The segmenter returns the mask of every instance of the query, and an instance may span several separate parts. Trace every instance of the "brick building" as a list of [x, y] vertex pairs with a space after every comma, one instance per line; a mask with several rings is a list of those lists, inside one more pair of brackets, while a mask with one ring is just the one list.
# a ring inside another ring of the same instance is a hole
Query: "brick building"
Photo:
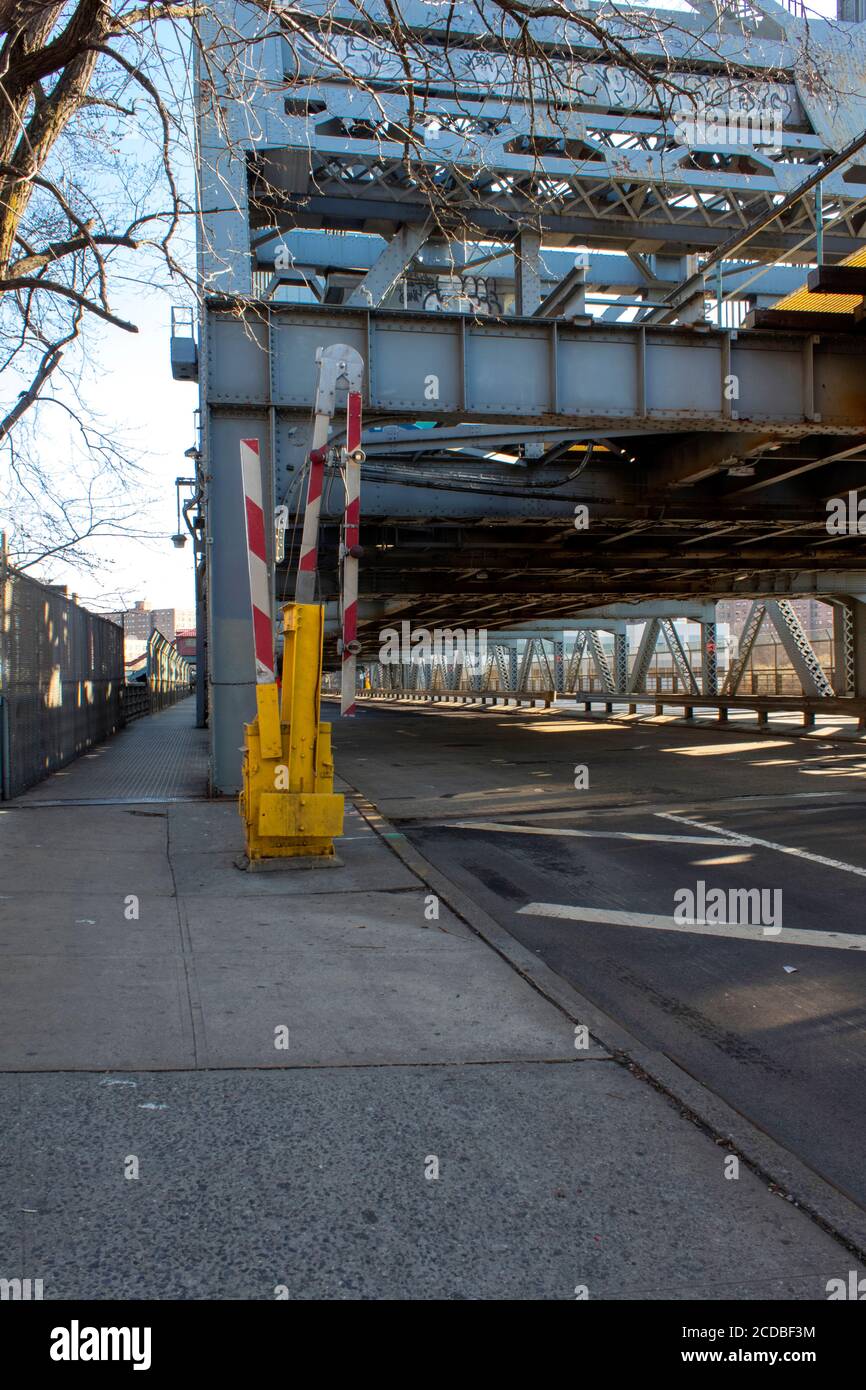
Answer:
[[146, 600], [138, 600], [131, 609], [120, 612], [114, 612], [103, 615], [123, 627], [127, 639], [147, 641], [152, 631], [156, 628], [169, 642], [174, 642], [179, 629], [187, 632], [195, 627], [195, 612], [173, 608], [151, 608]]
[[196, 659], [196, 627], [186, 628], [177, 627], [175, 635], [175, 644], [180, 656], [194, 663]]

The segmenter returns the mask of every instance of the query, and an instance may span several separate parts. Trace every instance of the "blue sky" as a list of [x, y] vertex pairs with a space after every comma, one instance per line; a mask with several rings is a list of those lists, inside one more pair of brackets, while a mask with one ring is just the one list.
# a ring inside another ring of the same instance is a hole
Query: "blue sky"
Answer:
[[196, 442], [193, 413], [199, 401], [196, 383], [177, 382], [172, 379], [169, 357], [171, 297], [159, 291], [144, 295], [139, 285], [113, 296], [113, 309], [139, 326], [136, 336], [108, 329], [100, 333], [97, 375], [87, 394], [109, 427], [121, 429], [140, 456], [145, 473], [140, 492], [154, 494], [157, 499], [142, 518], [147, 530], [160, 533], [159, 540], [104, 539], [93, 546], [94, 551], [113, 566], [104, 574], [90, 578], [66, 574], [59, 577], [77, 590], [83, 603], [94, 608], [113, 607], [119, 593], [131, 603], [137, 598], [147, 598], [153, 607], [193, 607], [194, 599], [191, 544], [181, 551], [174, 549], [169, 538], [176, 529], [175, 477], [190, 475], [191, 464], [183, 451]]

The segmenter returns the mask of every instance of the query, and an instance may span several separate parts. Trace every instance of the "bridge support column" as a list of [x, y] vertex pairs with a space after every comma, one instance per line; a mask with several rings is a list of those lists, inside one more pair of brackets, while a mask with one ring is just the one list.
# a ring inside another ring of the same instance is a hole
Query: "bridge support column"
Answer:
[[553, 667], [554, 689], [558, 695], [563, 694], [565, 689], [565, 653], [564, 634], [559, 634], [553, 641]]
[[863, 693], [864, 686], [862, 680], [859, 690], [857, 686], [857, 654], [856, 611], [859, 603], [855, 599], [841, 598], [832, 599], [834, 651], [833, 690], [837, 696], [849, 696]]
[[853, 678], [853, 690], [849, 692], [859, 697], [866, 697], [866, 599], [858, 597], [853, 600], [850, 611], [851, 615], [851, 644], [850, 667]]
[[520, 233], [517, 239], [515, 250], [516, 311], [519, 316], [531, 316], [541, 303], [540, 237], [536, 232], [524, 230]]
[[628, 686], [628, 640], [626, 627], [623, 622], [621, 631], [616, 631], [614, 635], [614, 672], [615, 688], [617, 692], [623, 694], [627, 692]]
[[718, 692], [717, 651], [717, 629], [715, 619], [711, 621], [702, 621], [700, 625], [701, 641], [701, 693], [706, 696], [716, 696]]

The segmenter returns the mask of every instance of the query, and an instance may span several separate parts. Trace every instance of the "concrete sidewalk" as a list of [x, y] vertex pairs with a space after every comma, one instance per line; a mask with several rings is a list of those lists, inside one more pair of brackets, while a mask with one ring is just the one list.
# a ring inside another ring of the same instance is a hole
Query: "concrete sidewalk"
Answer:
[[590, 1298], [824, 1299], [826, 1282], [859, 1268], [845, 1248], [743, 1165], [735, 1182], [725, 1177], [726, 1151], [596, 1044], [576, 1051], [573, 1022], [440, 903], [437, 920], [430, 889], [354, 807], [348, 814], [340, 868], [249, 875], [233, 867], [243, 839], [233, 803], [86, 804], [87, 764], [78, 764], [73, 800], [31, 795], [0, 809], [0, 1101], [5, 1119], [0, 1161], [2, 1277], [42, 1278], [46, 1298], [273, 1298], [281, 1286], [291, 1298], [569, 1299], [584, 1285]]

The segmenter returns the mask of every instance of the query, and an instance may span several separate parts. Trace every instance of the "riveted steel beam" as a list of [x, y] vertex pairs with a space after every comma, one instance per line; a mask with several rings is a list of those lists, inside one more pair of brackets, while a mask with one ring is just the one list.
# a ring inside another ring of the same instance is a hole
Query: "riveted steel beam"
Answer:
[[[783, 436], [862, 432], [864, 412], [860, 391], [853, 389], [866, 364], [866, 342], [852, 335], [826, 336], [814, 345], [814, 369], [807, 382], [802, 367], [803, 335], [730, 334], [726, 331], [610, 325], [581, 328], [549, 321], [476, 321], [455, 313], [434, 315], [292, 305], [254, 308], [211, 302], [206, 392], [211, 405], [307, 408], [315, 393], [315, 349], [339, 341], [356, 348], [367, 361], [366, 408], [397, 417], [458, 421], [467, 418], [569, 425], [586, 430], [708, 430], [754, 433], [756, 427]], [[739, 381], [738, 409], [733, 413], [724, 386], [727, 366]]]

